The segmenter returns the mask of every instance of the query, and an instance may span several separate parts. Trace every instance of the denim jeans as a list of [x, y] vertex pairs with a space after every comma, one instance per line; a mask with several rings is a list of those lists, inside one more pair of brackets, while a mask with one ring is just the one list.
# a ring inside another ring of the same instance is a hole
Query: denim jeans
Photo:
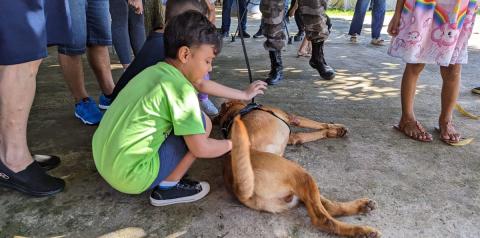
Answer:
[[[373, 0], [372, 21], [372, 38], [379, 38], [380, 36], [381, 30], [383, 26], [384, 19], [386, 6], [386, 0]], [[360, 35], [362, 28], [363, 23], [367, 10], [369, 6], [370, 0], [358, 0], [356, 4], [355, 9], [354, 15], [350, 26], [349, 35], [356, 35], [354, 34]]]
[[[160, 166], [157, 177], [151, 185], [149, 189], [152, 189], [159, 185], [160, 183], [172, 173], [188, 152], [189, 150], [183, 137], [183, 136], [174, 135], [173, 130], [172, 130], [171, 134], [167, 137], [160, 147], [158, 151], [160, 163]], [[205, 130], [206, 128], [206, 121], [205, 116], [202, 112], [202, 120]]]
[[144, 22], [144, 15], [136, 14], [134, 9], [128, 5], [127, 0], [110, 0], [111, 28], [113, 44], [116, 52], [120, 60], [121, 64], [130, 64], [132, 60], [131, 53], [131, 49], [133, 50], [133, 54], [137, 55], [146, 40], [146, 36]]
[[[229, 32], [231, 23], [231, 10], [233, 2], [237, 0], [223, 0], [222, 11], [222, 32]], [[244, 15], [244, 16], [241, 23], [241, 27], [242, 31], [246, 31], [247, 14], [244, 12], [247, 11], [246, 0], [238, 0], [239, 2], [239, 8], [241, 16]]]
[[96, 45], [107, 46], [112, 44], [111, 35], [109, 4], [108, 0], [69, 0], [72, 25], [72, 32], [73, 32], [71, 41], [72, 43], [59, 46], [58, 51], [59, 53], [69, 55], [80, 55], [85, 53], [87, 45]]

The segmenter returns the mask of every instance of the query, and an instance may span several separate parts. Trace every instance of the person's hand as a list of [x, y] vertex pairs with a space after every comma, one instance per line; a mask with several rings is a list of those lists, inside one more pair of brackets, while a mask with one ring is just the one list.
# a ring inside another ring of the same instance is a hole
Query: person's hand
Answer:
[[264, 90], [268, 89], [267, 88], [267, 83], [263, 81], [257, 80], [250, 84], [244, 92], [245, 96], [244, 100], [250, 100], [256, 96], [260, 94], [264, 95]]
[[388, 26], [388, 27], [387, 31], [389, 35], [393, 36], [397, 36], [399, 32], [399, 30], [401, 19], [401, 15], [399, 14], [395, 14], [391, 20]]
[[204, 1], [208, 8], [209, 13], [208, 17], [209, 21], [213, 24], [215, 24], [215, 19], [216, 15], [215, 8], [214, 2], [213, 4], [210, 0], [204, 0]]
[[142, 0], [128, 0], [128, 4], [133, 8], [134, 8], [136, 14], [140, 15], [143, 14], [144, 9], [143, 6]]

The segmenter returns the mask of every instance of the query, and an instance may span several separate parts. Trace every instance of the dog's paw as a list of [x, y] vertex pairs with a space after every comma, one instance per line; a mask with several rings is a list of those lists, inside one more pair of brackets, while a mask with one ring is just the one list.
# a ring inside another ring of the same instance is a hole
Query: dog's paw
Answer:
[[339, 137], [343, 137], [348, 133], [348, 129], [345, 127], [340, 127], [342, 128], [338, 128], [337, 131], [337, 136]]
[[366, 226], [361, 228], [364, 228], [362, 229], [363, 231], [358, 234], [357, 234], [353, 237], [358, 238], [380, 238], [382, 234], [377, 230], [371, 227]]
[[362, 205], [360, 207], [360, 213], [368, 213], [377, 208], [377, 205], [375, 201], [368, 199], [362, 199]]

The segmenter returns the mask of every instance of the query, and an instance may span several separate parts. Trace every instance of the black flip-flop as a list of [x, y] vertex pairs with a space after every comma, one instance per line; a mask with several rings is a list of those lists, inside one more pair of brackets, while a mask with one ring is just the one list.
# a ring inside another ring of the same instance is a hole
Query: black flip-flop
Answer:
[[34, 161], [40, 165], [40, 167], [41, 167], [46, 170], [51, 170], [59, 166], [60, 162], [60, 158], [54, 155], [49, 155], [33, 154], [32, 157]]

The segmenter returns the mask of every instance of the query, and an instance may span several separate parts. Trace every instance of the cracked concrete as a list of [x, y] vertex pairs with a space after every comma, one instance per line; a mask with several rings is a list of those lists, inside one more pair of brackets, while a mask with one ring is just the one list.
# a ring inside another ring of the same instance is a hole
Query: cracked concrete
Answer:
[[[415, 108], [418, 118], [434, 135], [435, 141], [429, 144], [412, 141], [391, 128], [400, 117], [399, 87], [404, 64], [386, 54], [387, 47], [376, 47], [369, 44], [368, 26], [358, 45], [350, 44], [346, 35], [349, 19], [334, 17], [334, 30], [326, 47], [327, 60], [339, 73], [334, 81], [321, 81], [316, 72], [308, 66], [308, 58], [296, 58], [297, 44], [287, 46], [283, 54], [286, 80], [256, 100], [263, 104], [274, 105], [290, 112], [321, 121], [343, 123], [349, 127], [350, 132], [346, 138], [324, 140], [287, 148], [285, 155], [308, 170], [319, 184], [322, 194], [331, 199], [344, 201], [366, 196], [377, 201], [379, 208], [368, 215], [339, 218], [345, 222], [370, 225], [379, 229], [385, 237], [480, 237], [480, 151], [479, 122], [455, 114], [455, 122], [460, 132], [476, 139], [472, 144], [462, 147], [451, 147], [440, 142], [433, 130], [439, 114], [441, 81], [438, 66], [428, 66], [422, 74], [419, 82]], [[97, 173], [92, 158], [90, 141], [95, 128], [81, 124], [73, 115], [73, 102], [63, 80], [54, 49], [43, 63], [38, 74], [37, 93], [30, 117], [28, 135], [30, 148], [35, 153], [52, 153], [62, 157], [62, 165], [51, 173], [64, 178], [67, 183], [65, 192], [49, 198], [31, 198], [6, 189], [0, 189], [0, 237], [19, 235], [33, 237], [94, 237], [124, 228], [135, 227], [143, 229], [148, 237], [255, 237], [334, 237], [312, 227], [304, 206], [279, 214], [272, 214], [254, 211], [243, 206], [225, 191], [222, 178], [222, 159], [202, 160], [195, 163], [190, 173], [193, 178], [207, 180], [212, 185], [211, 193], [204, 199], [195, 203], [165, 207], [152, 207], [148, 201], [148, 193], [136, 196], [122, 194], [109, 187]], [[213, 80], [238, 88], [246, 87], [248, 80], [239, 40], [233, 43], [226, 39], [223, 52], [215, 62]], [[480, 97], [470, 94], [470, 88], [480, 85], [480, 36], [477, 31], [471, 39], [470, 63], [464, 66], [459, 102], [469, 110], [480, 114]], [[247, 39], [246, 43], [255, 79], [264, 79], [269, 69], [268, 56], [262, 48], [263, 40]], [[87, 88], [92, 95], [98, 96], [99, 90], [91, 71], [86, 67]], [[256, 31], [259, 21], [250, 18], [248, 29], [251, 34]], [[122, 70], [117, 61], [113, 66], [114, 77], [118, 78]], [[290, 24], [290, 32], [296, 32], [294, 24]], [[217, 127], [215, 137], [221, 137]]]

